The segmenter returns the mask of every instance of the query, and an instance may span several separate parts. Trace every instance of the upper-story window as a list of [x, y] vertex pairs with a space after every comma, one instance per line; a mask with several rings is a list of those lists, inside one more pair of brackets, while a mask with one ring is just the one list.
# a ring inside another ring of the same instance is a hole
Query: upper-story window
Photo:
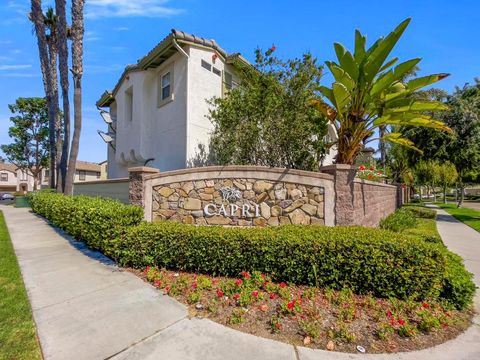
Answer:
[[8, 182], [8, 173], [0, 173], [0, 181], [6, 182], [7, 180]]
[[85, 181], [86, 179], [86, 171], [84, 170], [79, 170], [79, 180], [81, 181]]
[[158, 82], [158, 108], [173, 100], [174, 78], [173, 68], [173, 64], [159, 73]]
[[212, 65], [206, 61], [205, 60], [201, 60], [201, 66], [206, 69], [206, 70], [211, 71], [212, 67]]
[[96, 172], [96, 178], [99, 179], [100, 179], [101, 175], [101, 173], [100, 172]]
[[221, 70], [217, 69], [219, 68], [213, 67], [212, 70], [212, 72], [218, 76], [222, 77], [221, 76]]
[[23, 181], [27, 181], [27, 172], [24, 170], [22, 170], [21, 173], [21, 179], [19, 180]]
[[235, 81], [232, 74], [226, 71], [224, 71], [224, 86], [225, 90], [230, 90], [236, 88], [238, 85]]

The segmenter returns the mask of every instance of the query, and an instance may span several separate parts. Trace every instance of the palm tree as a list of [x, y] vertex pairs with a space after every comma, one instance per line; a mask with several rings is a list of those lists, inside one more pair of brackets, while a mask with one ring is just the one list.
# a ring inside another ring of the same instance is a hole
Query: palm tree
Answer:
[[59, 166], [61, 175], [58, 179], [57, 190], [63, 192], [64, 192], [67, 170], [67, 165], [69, 153], [70, 133], [70, 115], [69, 92], [68, 65], [68, 57], [67, 34], [68, 28], [66, 18], [66, 0], [56, 0], [55, 2], [58, 19], [57, 36], [59, 59], [59, 64], [60, 80], [62, 93], [63, 115], [63, 140], [60, 163]]
[[[44, 89], [47, 101], [49, 125], [49, 140], [50, 162], [50, 170], [55, 168], [56, 153], [55, 134], [55, 123], [57, 118], [58, 100], [55, 103], [55, 92], [54, 87], [53, 72], [51, 68], [51, 60], [48, 49], [48, 42], [45, 27], [45, 17], [42, 11], [42, 5], [41, 0], [31, 0], [31, 12], [29, 15], [29, 19], [34, 23], [34, 31], [36, 35], [39, 52], [40, 63], [42, 74]], [[53, 189], [55, 186], [55, 177], [53, 173], [50, 180], [50, 185]]]
[[62, 127], [59, 109], [58, 81], [57, 62], [58, 55], [57, 32], [57, 18], [52, 7], [49, 7], [44, 16], [44, 21], [46, 29], [50, 32], [46, 36], [46, 37], [48, 47], [50, 64], [50, 70], [52, 82], [53, 101], [56, 109], [55, 125], [53, 129], [49, 129], [49, 133], [54, 132], [48, 136], [55, 138], [55, 151], [53, 152], [54, 156], [52, 156], [51, 161], [55, 158], [54, 166], [50, 165], [50, 184], [52, 188], [55, 188], [56, 180], [59, 176], [58, 175], [61, 155], [62, 147]]
[[83, 18], [84, 4], [85, 0], [72, 0], [72, 65], [74, 93], [74, 130], [70, 152], [65, 188], [65, 194], [71, 195], [73, 192], [73, 182], [75, 174], [77, 155], [78, 157], [79, 144], [82, 121], [81, 104], [82, 106], [82, 94], [81, 83], [83, 72], [83, 48], [84, 26], [84, 16]]
[[327, 61], [326, 65], [334, 76], [334, 81], [331, 87], [320, 86], [319, 90], [328, 101], [321, 99], [315, 100], [314, 105], [335, 125], [338, 135], [337, 145], [338, 151], [336, 163], [352, 165], [365, 144], [373, 140], [390, 141], [419, 151], [411, 141], [405, 138], [398, 132], [389, 133], [374, 139], [373, 135], [381, 130], [386, 133], [388, 125], [423, 126], [452, 132], [445, 124], [422, 112], [433, 110], [444, 110], [448, 107], [440, 102], [416, 99], [412, 96], [417, 90], [434, 83], [448, 76], [448, 74], [439, 74], [405, 80], [405, 75], [412, 72], [420, 61], [419, 57], [396, 65], [398, 58], [386, 60], [411, 20], [407, 19], [385, 38], [381, 38], [366, 50], [366, 38], [357, 30], [355, 34], [355, 49], [353, 54], [344, 48], [341, 44], [335, 43], [334, 47], [339, 62]]

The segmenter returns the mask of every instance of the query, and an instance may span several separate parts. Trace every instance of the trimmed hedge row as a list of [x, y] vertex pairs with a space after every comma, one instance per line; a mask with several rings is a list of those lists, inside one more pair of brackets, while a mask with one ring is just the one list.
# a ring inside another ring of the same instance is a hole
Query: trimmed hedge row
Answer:
[[360, 294], [370, 293], [382, 297], [412, 298], [417, 299], [442, 297], [460, 308], [472, 302], [473, 294], [471, 276], [464, 268], [461, 259], [448, 252], [443, 246], [422, 241], [415, 237], [378, 229], [355, 227], [287, 226], [263, 228], [243, 228], [199, 227], [171, 222], [148, 223], [142, 222], [142, 209], [121, 204], [115, 201], [81, 196], [73, 197], [41, 192], [31, 196], [32, 209], [72, 235], [87, 242], [90, 246], [100, 250], [124, 266], [143, 267], [148, 265], [217, 275], [236, 276], [242, 271], [259, 271], [271, 274], [275, 280], [339, 289], [347, 287]]
[[61, 194], [49, 191], [40, 191], [29, 195], [32, 210], [38, 214], [43, 216], [49, 220], [54, 224], [76, 238], [82, 240], [89, 246], [102, 252], [109, 257], [114, 257], [115, 242], [118, 237], [131, 226], [138, 225], [143, 219], [143, 210], [141, 207], [126, 205], [112, 199], [96, 198], [85, 196], [65, 196]]

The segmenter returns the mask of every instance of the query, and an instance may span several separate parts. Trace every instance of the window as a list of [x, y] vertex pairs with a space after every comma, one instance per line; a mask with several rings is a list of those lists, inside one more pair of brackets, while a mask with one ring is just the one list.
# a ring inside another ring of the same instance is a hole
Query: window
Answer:
[[4, 182], [8, 181], [8, 173], [0, 173], [0, 181], [4, 181]]
[[99, 172], [96, 173], [96, 178], [99, 179], [100, 179], [101, 175], [101, 173]]
[[160, 107], [168, 103], [174, 99], [174, 66], [172, 63], [171, 65], [158, 74], [158, 90], [157, 103], [157, 107]]
[[27, 181], [27, 175], [26, 171], [22, 170], [21, 173], [21, 177], [20, 181]]
[[48, 179], [50, 177], [50, 173], [49, 169], [45, 169], [45, 179]]
[[206, 69], [206, 70], [211, 71], [212, 65], [206, 61], [205, 60], [201, 60], [201, 66]]
[[171, 85], [170, 76], [170, 72], [168, 72], [162, 76], [161, 79], [161, 100], [165, 100], [170, 97], [171, 91]]
[[233, 77], [231, 73], [225, 72], [224, 75], [225, 89], [227, 90], [231, 90], [233, 87]]
[[129, 87], [125, 92], [125, 120], [130, 123], [133, 119], [133, 87]]
[[79, 170], [79, 180], [81, 181], [85, 181], [86, 179], [86, 171], [84, 170]]
[[215, 67], [213, 67], [212, 71], [214, 71], [212, 72], [218, 76], [221, 76], [221, 71]]

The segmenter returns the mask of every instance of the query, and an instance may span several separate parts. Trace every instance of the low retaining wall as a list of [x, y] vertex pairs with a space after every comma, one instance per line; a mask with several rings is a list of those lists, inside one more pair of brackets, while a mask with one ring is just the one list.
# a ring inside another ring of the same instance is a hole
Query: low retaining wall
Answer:
[[394, 186], [370, 181], [355, 179], [353, 186], [353, 199], [354, 207], [353, 224], [367, 226], [377, 226], [381, 220], [396, 210], [396, 207], [401, 204], [397, 204], [397, 186]]
[[[213, 225], [258, 226], [288, 224], [307, 224], [334, 225], [334, 202], [333, 177], [327, 174], [285, 169], [248, 166], [230, 166], [228, 167], [209, 167], [186, 169], [162, 173], [144, 174], [145, 168], [131, 169], [131, 198], [145, 208], [145, 219], [151, 221], [167, 219], [202, 225]], [[138, 196], [138, 191], [142, 187], [145, 196]], [[140, 187], [139, 182], [143, 182]]]
[[83, 195], [104, 197], [111, 198], [115, 199], [127, 204], [130, 202], [129, 195], [129, 178], [121, 178], [115, 179], [93, 181], [83, 182], [78, 182], [74, 183], [73, 191], [74, 195]]

